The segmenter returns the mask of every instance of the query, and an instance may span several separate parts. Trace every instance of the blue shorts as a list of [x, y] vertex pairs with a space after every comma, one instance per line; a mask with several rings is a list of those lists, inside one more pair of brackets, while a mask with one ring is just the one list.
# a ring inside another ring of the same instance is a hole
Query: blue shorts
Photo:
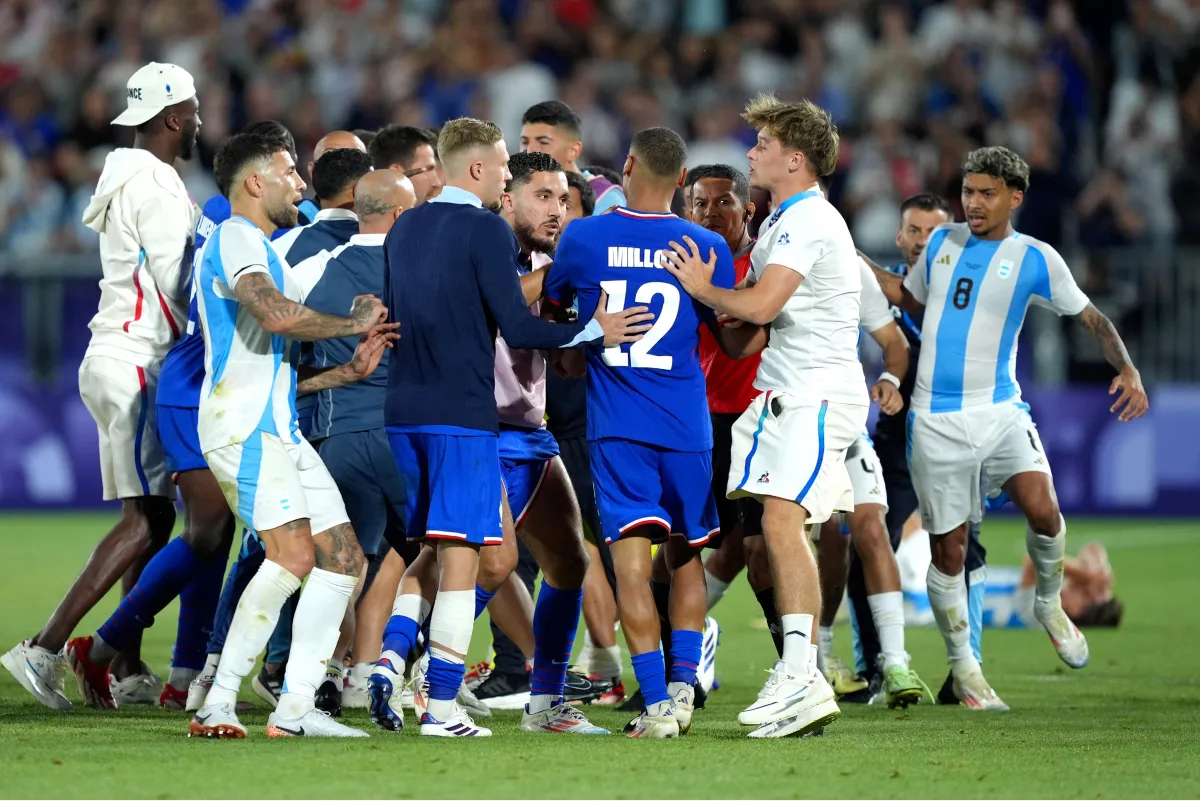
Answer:
[[645, 524], [655, 524], [663, 528], [661, 540], [672, 534], [685, 537], [692, 546], [703, 546], [720, 531], [718, 513], [711, 487], [711, 452], [684, 452], [668, 450], [646, 444], [616, 439], [603, 439], [589, 442], [597, 503], [603, 536], [611, 544], [628, 531]]
[[480, 545], [500, 544], [503, 540], [501, 516], [502, 502], [502, 484], [497, 436], [490, 433], [445, 426], [406, 426], [386, 428], [393, 457], [406, 492], [404, 521], [409, 538], [453, 539]]
[[181, 473], [196, 470], [205, 470], [210, 469], [200, 449], [198, 434], [198, 408], [178, 407], [159, 404], [156, 408], [159, 439], [163, 447], [165, 464], [173, 480]]
[[403, 528], [405, 493], [385, 432], [381, 429], [335, 434], [320, 441], [319, 453], [340, 491], [351, 523], [364, 554], [371, 556], [377, 554], [388, 526]]
[[499, 433], [499, 452], [502, 476], [515, 526], [519, 527], [531, 507], [552, 459], [559, 454], [558, 443], [546, 429], [528, 429], [501, 425]]

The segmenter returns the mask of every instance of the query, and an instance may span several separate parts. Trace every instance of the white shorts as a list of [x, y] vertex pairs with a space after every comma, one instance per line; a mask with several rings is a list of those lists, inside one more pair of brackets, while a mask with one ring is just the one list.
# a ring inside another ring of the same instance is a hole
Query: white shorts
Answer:
[[853, 490], [854, 505], [877, 504], [883, 507], [885, 511], [888, 507], [887, 495], [881, 463], [867, 434], [863, 432], [852, 444], [846, 454], [846, 467]]
[[144, 368], [112, 357], [94, 355], [85, 358], [79, 367], [78, 381], [81, 398], [97, 425], [104, 501], [149, 496], [175, 497], [175, 489], [165, 465], [163, 450], [157, 431], [155, 396], [158, 373], [156, 368]]
[[312, 446], [303, 439], [297, 444], [285, 442], [277, 436], [255, 430], [246, 441], [212, 450], [204, 456], [230, 507], [245, 526], [259, 532], [273, 529], [296, 520], [307, 519], [314, 535], [349, 521], [342, 497], [331, 475]]
[[807, 510], [809, 524], [821, 524], [836, 511], [853, 511], [854, 501], [853, 490], [845, 464], [846, 451], [863, 430], [867, 417], [868, 407], [826, 401], [818, 405], [775, 391], [768, 391], [755, 399], [733, 426], [728, 498], [777, 496], [796, 502]]
[[910, 412], [908, 424], [910, 472], [919, 503], [923, 526], [933, 534], [946, 534], [964, 523], [982, 521], [984, 499], [990, 491], [997, 490], [1014, 475], [1025, 472], [1052, 473], [1035, 426], [1024, 403], [1006, 402], [994, 406], [942, 413]]

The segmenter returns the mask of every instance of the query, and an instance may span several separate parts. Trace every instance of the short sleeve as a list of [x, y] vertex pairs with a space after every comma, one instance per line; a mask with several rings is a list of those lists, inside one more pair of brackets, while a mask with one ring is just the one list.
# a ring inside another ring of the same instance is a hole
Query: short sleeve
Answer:
[[765, 260], [769, 264], [777, 264], [794, 271], [806, 278], [815, 263], [827, 250], [825, 243], [815, 227], [797, 213], [793, 214], [781, 220]]
[[331, 251], [323, 250], [291, 268], [292, 274], [300, 289], [301, 295], [301, 303], [305, 300], [320, 281], [334, 255]]
[[917, 263], [910, 268], [903, 281], [903, 286], [919, 303], [926, 304], [928, 295], [928, 278], [930, 267], [930, 260], [933, 255], [934, 248], [926, 247]]
[[878, 331], [894, 321], [889, 304], [873, 272], [863, 259], [858, 258], [862, 284], [860, 300], [860, 326], [868, 333]]
[[569, 229], [564, 232], [556, 249], [553, 263], [547, 268], [548, 272], [544, 280], [543, 289], [543, 297], [551, 304], [560, 308], [570, 306], [574, 299], [574, 291], [570, 279], [570, 266], [576, 246], [575, 240]]
[[256, 228], [235, 221], [223, 224], [219, 230], [219, 261], [221, 269], [221, 276], [231, 291], [235, 289], [237, 281], [245, 275], [258, 272], [269, 274], [269, 259], [267, 251], [268, 244], [260, 231]]
[[[1061, 316], [1075, 316], [1084, 311], [1090, 303], [1088, 296], [1079, 288], [1069, 268], [1059, 253], [1049, 245], [1039, 243], [1030, 247], [1043, 258], [1046, 267], [1047, 275], [1046, 286], [1039, 288], [1034, 301], [1040, 305], [1047, 306]], [[1042, 291], [1048, 291], [1048, 297], [1042, 296]]]

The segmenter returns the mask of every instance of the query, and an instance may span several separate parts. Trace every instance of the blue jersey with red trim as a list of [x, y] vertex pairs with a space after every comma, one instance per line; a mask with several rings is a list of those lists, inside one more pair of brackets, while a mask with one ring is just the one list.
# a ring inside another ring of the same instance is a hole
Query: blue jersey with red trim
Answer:
[[545, 296], [551, 304], [566, 305], [578, 294], [581, 321], [591, 318], [603, 289], [608, 295], [607, 308], [610, 313], [634, 306], [647, 306], [654, 315], [653, 326], [638, 342], [613, 347], [591, 346], [587, 347], [588, 439], [620, 438], [678, 451], [705, 451], [713, 447], [705, 380], [698, 353], [700, 324], [713, 320], [713, 312], [687, 295], [674, 277], [659, 264], [659, 257], [672, 240], [682, 244], [685, 234], [695, 241], [705, 259], [712, 249], [718, 255], [712, 282], [717, 287], [732, 288], [735, 281], [732, 255], [722, 236], [670, 214], [657, 214], [617, 208], [610, 214], [574, 221], [563, 234], [545, 285]]

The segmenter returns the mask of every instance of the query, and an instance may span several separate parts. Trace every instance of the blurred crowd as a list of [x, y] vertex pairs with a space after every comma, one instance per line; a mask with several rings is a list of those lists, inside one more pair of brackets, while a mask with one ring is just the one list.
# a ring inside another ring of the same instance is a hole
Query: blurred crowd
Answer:
[[927, 188], [955, 198], [962, 154], [979, 143], [1007, 144], [1030, 161], [1034, 181], [1018, 226], [1055, 245], [1099, 250], [1128, 244], [1165, 248], [1177, 240], [1200, 241], [1200, 0], [214, 0], [0, 0], [0, 251], [19, 256], [95, 249], [94, 234], [78, 222], [107, 153], [130, 133], [110, 126], [130, 74], [149, 59], [177, 63], [197, 77], [203, 122], [199, 157], [183, 167], [186, 183], [198, 202], [216, 192], [209, 171], [215, 146], [249, 120], [271, 118], [285, 122], [294, 132], [304, 162], [319, 137], [331, 129], [374, 129], [393, 122], [432, 126], [462, 114], [495, 119], [515, 151], [524, 108], [555, 96], [572, 105], [583, 119], [584, 164], [620, 165], [632, 131], [663, 124], [686, 134], [693, 164], [721, 162], [742, 166], [753, 134], [738, 119], [746, 99], [757, 91], [810, 97], [833, 113], [843, 131], [841, 162], [829, 188], [864, 251], [887, 253], [892, 246], [899, 199]]

